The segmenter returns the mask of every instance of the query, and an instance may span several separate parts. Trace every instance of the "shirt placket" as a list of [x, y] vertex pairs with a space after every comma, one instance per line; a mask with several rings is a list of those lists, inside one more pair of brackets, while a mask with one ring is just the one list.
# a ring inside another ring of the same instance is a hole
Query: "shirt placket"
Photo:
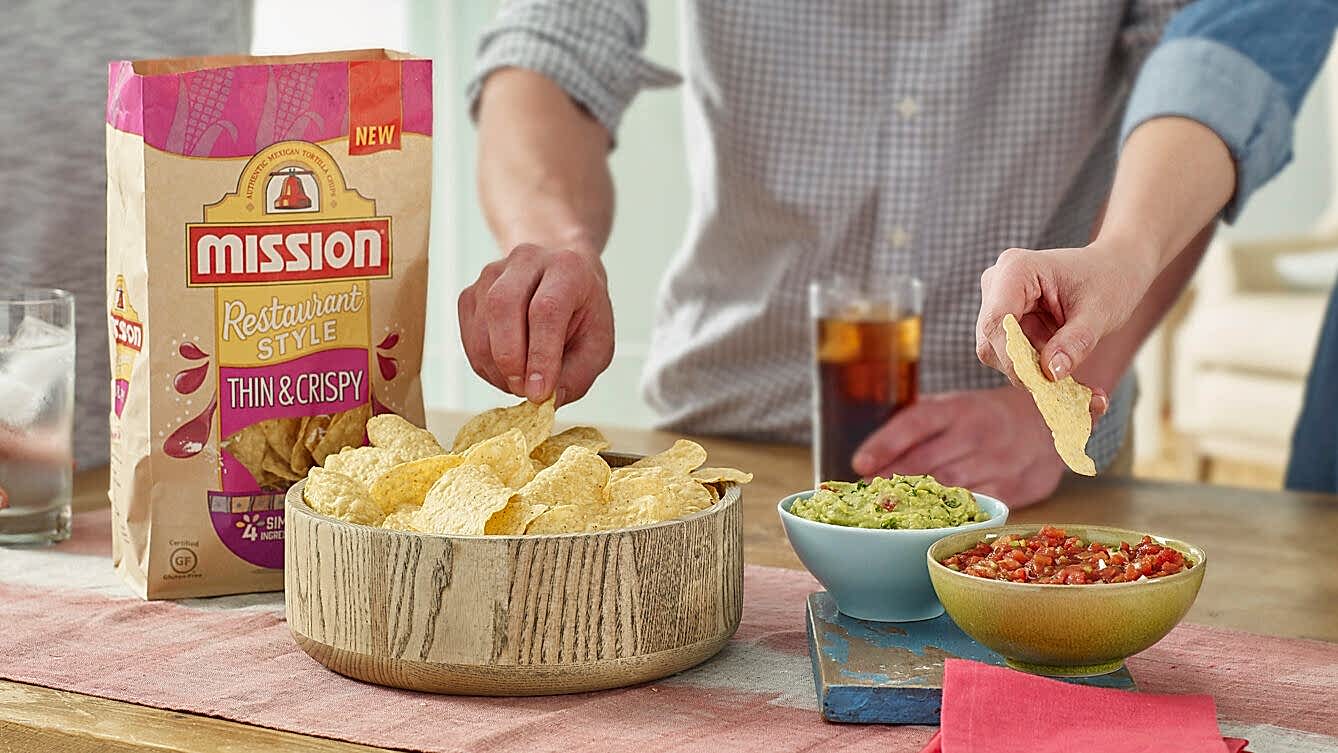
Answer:
[[925, 48], [932, 42], [917, 40], [897, 40], [892, 58], [892, 67], [882, 94], [879, 140], [880, 195], [878, 228], [874, 251], [873, 274], [881, 276], [914, 275], [920, 272], [919, 263], [927, 230], [918, 221], [922, 202], [927, 192], [933, 145], [932, 123], [934, 115], [929, 98], [930, 61], [935, 59], [931, 51]]

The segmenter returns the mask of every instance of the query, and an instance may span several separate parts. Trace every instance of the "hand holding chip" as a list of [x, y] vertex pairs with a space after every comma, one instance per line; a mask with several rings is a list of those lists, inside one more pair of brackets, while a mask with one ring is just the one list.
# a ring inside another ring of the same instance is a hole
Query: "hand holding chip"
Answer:
[[[981, 276], [982, 304], [976, 327], [977, 356], [985, 365], [1005, 373], [1016, 386], [1021, 384], [1007, 356], [1003, 320], [1006, 314], [1015, 314], [1029, 340], [1040, 348], [1041, 371], [1048, 379], [1059, 380], [1073, 373], [1092, 353], [1100, 340], [1125, 324], [1155, 278], [1157, 269], [1135, 262], [1137, 257], [1096, 242], [1085, 248], [1040, 250], [1008, 249]], [[1096, 416], [1103, 414], [1109, 401], [1103, 389], [1095, 388], [1092, 409]]]
[[486, 265], [477, 280], [459, 295], [458, 310], [463, 345], [474, 371], [497, 388], [538, 403], [555, 396], [558, 405], [580, 399], [611, 361], [613, 352], [613, 316], [604, 269], [597, 254], [555, 249], [521, 243], [504, 258]]

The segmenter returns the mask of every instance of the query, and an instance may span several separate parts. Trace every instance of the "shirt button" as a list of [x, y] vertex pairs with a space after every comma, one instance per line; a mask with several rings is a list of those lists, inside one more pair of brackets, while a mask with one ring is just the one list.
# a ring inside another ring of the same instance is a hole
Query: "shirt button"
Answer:
[[920, 112], [920, 107], [917, 101], [913, 97], [905, 96], [896, 104], [895, 108], [900, 116], [904, 119], [908, 120], [913, 118]]
[[911, 234], [903, 225], [896, 225], [889, 234], [888, 240], [894, 249], [903, 249], [909, 245], [911, 241]]

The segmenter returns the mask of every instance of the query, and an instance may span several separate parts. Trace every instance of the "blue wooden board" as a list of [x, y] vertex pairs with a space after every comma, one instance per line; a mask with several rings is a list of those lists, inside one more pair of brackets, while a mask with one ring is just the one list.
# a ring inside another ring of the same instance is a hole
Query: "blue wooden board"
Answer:
[[[808, 596], [808, 637], [819, 707], [824, 718], [834, 722], [913, 724], [939, 724], [944, 659], [961, 658], [1002, 666], [1004, 658], [974, 641], [957, 627], [946, 614], [931, 620], [903, 623], [885, 623], [860, 620], [838, 613], [833, 598], [825, 590]], [[1069, 680], [1083, 684], [1123, 689], [1136, 689], [1127, 668], [1110, 674]]]

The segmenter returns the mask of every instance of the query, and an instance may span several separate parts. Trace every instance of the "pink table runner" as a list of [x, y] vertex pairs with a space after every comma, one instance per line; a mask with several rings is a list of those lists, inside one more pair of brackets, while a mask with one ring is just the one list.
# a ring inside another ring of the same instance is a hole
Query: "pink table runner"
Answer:
[[[825, 724], [817, 714], [803, 623], [805, 596], [818, 585], [804, 572], [747, 567], [743, 621], [735, 638], [719, 656], [700, 667], [667, 680], [623, 690], [568, 696], [513, 699], [450, 697], [395, 690], [356, 682], [326, 670], [295, 647], [284, 624], [281, 594], [145, 603], [127, 593], [110, 569], [108, 514], [91, 512], [75, 519], [75, 539], [45, 550], [0, 550], [0, 677], [156, 707], [206, 714], [261, 726], [386, 747], [428, 751], [761, 750], [778, 753], [824, 747], [852, 751], [920, 751], [934, 728]], [[1255, 752], [1332, 753], [1338, 745], [1338, 644], [1276, 638], [1185, 624], [1129, 664], [1143, 690], [1214, 695], [1225, 734], [1248, 738]]]

